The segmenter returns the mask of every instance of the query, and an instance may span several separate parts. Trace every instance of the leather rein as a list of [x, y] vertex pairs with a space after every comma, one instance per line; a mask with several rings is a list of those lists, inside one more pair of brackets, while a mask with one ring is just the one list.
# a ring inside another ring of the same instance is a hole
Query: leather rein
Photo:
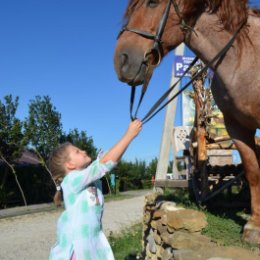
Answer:
[[[122, 28], [118, 35], [117, 39], [121, 36], [123, 32], [128, 31], [140, 35], [140, 36], [154, 41], [153, 47], [149, 50], [145, 52], [144, 57], [142, 63], [146, 64], [147, 68], [145, 77], [141, 93], [135, 113], [133, 114], [133, 107], [134, 103], [136, 86], [131, 86], [130, 107], [130, 117], [132, 121], [137, 118], [137, 114], [142, 101], [145, 94], [154, 69], [160, 62], [163, 55], [162, 41], [162, 37], [169, 14], [171, 6], [171, 4], [173, 5], [176, 13], [180, 19], [180, 27], [184, 30], [188, 30], [192, 32], [196, 33], [193, 28], [186, 24], [186, 23], [182, 18], [180, 13], [179, 8], [175, 0], [169, 0], [160, 20], [158, 28], [155, 34], [154, 34], [137, 29], [127, 27], [127, 24]], [[145, 124], [150, 120], [165, 107], [182, 92], [197, 78], [200, 76], [208, 69], [219, 59], [223, 58], [226, 53], [232, 45], [236, 37], [241, 29], [245, 25], [243, 23], [234, 34], [226, 45], [218, 54], [190, 79], [190, 81], [183, 86], [176, 94], [163, 104], [164, 100], [168, 97], [171, 92], [195, 64], [199, 60], [196, 56], [189, 66], [184, 72], [177, 82], [174, 83], [155, 103], [152, 107], [146, 114], [141, 121]], [[148, 55], [155, 51], [158, 55], [158, 60], [156, 65], [150, 64], [147, 59]]]

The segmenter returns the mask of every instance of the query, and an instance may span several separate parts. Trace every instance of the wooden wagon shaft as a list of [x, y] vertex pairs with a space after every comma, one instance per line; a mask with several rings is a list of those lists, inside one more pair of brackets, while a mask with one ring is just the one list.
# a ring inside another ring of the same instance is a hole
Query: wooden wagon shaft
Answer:
[[[228, 145], [226, 144], [221, 144], [221, 142], [231, 141], [229, 140], [231, 140], [229, 136], [226, 136], [222, 137], [217, 137], [213, 139], [214, 141], [214, 143], [212, 143], [206, 144], [206, 149], [219, 149], [228, 150], [228, 149], [232, 150], [236, 150], [236, 148], [234, 144], [232, 143]], [[259, 137], [255, 137], [255, 141], [257, 146], [260, 146], [260, 139]], [[193, 142], [192, 145], [193, 148], [197, 148], [198, 146], [198, 142]]]
[[[205, 125], [205, 121], [203, 117], [204, 115], [204, 106], [205, 106], [202, 94], [204, 91], [204, 86], [203, 86], [205, 78], [205, 75], [201, 75], [200, 77], [193, 82], [194, 94], [194, 101], [196, 109], [195, 114], [195, 119], [194, 126], [197, 131], [195, 131], [197, 136], [197, 139], [199, 143], [197, 149], [198, 147], [198, 161], [203, 161], [207, 160], [206, 139], [206, 134], [207, 136]], [[200, 66], [194, 66], [192, 70], [191, 71], [191, 75], [199, 70]]]
[[217, 150], [215, 149], [230, 150], [236, 150], [236, 146], [232, 143], [228, 145], [223, 145], [219, 143], [210, 143], [212, 144], [207, 144], [206, 148], [210, 150], [214, 149]]
[[[201, 197], [203, 198], [207, 196], [208, 192], [208, 177], [206, 165], [207, 157], [207, 137], [208, 135], [206, 127], [205, 113], [208, 108], [208, 105], [205, 99], [205, 94], [204, 83], [206, 74], [202, 75], [193, 82], [194, 94], [195, 111], [194, 130], [194, 136], [198, 142], [197, 151], [197, 155], [195, 167], [196, 167], [199, 173], [201, 184]], [[193, 67], [193, 71], [191, 71], [191, 74], [199, 70], [202, 64]]]

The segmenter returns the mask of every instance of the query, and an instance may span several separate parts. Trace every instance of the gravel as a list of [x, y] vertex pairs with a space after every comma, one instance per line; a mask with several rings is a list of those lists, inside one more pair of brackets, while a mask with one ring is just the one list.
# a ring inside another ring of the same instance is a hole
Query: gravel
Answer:
[[[50, 209], [40, 212], [16, 216], [0, 219], [0, 260], [47, 260], [51, 246], [55, 243], [56, 233], [56, 223], [58, 218], [62, 211], [61, 209], [49, 210]], [[140, 223], [142, 219], [144, 203], [144, 195], [148, 192], [143, 192], [143, 194], [133, 194], [138, 197], [122, 200], [106, 202], [103, 219], [103, 229], [106, 235], [114, 234], [118, 234], [135, 223]]]

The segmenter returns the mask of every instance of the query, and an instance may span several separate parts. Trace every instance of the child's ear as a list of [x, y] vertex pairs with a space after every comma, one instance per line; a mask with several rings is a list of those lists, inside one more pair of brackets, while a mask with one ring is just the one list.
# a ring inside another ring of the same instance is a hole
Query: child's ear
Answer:
[[64, 162], [66, 163], [64, 164], [67, 170], [68, 168], [69, 172], [70, 170], [74, 170], [75, 168], [75, 166], [73, 162], [69, 161], [66, 161], [68, 162]]

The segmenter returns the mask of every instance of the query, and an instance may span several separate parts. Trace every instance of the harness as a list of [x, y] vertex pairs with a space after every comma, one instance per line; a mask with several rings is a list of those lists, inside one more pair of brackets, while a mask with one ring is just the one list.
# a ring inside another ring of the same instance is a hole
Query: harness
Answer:
[[[126, 31], [134, 33], [143, 37], [154, 41], [153, 47], [149, 50], [145, 52], [144, 57], [142, 64], [146, 64], [147, 68], [145, 77], [141, 93], [135, 113], [133, 114], [133, 105], [134, 103], [136, 86], [132, 85], [131, 87], [130, 106], [130, 117], [132, 121], [137, 118], [137, 114], [142, 101], [145, 94], [154, 69], [160, 62], [163, 55], [162, 41], [162, 37], [170, 11], [171, 5], [173, 5], [176, 13], [180, 20], [180, 26], [182, 30], [187, 30], [196, 34], [193, 28], [188, 25], [181, 16], [179, 8], [175, 0], [169, 0], [160, 20], [158, 28], [155, 34], [137, 29], [127, 27], [127, 24], [122, 28], [118, 35], [117, 39]], [[145, 124], [150, 120], [166, 106], [182, 92], [197, 78], [201, 75], [212, 65], [219, 59], [223, 59], [226, 53], [232, 45], [236, 37], [241, 29], [244, 25], [243, 22], [226, 45], [218, 54], [190, 79], [190, 81], [181, 88], [176, 94], [163, 104], [162, 104], [164, 100], [168, 97], [171, 92], [176, 86], [190, 70], [198, 60], [198, 57], [196, 57], [176, 83], [173, 84], [155, 103], [152, 107], [146, 114], [141, 121]], [[147, 58], [149, 54], [155, 52], [158, 54], [158, 62], [154, 65], [149, 63]]]

